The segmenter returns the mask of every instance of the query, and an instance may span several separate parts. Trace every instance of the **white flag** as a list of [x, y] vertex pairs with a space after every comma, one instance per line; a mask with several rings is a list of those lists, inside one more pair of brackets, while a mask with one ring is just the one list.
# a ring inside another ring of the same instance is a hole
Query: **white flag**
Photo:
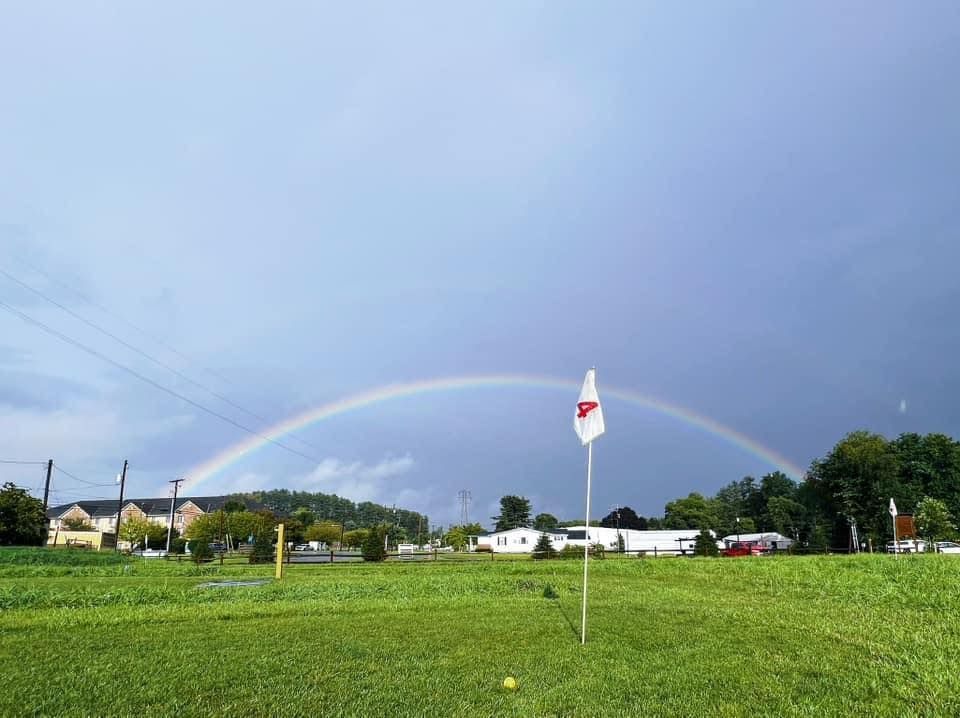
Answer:
[[894, 502], [893, 498], [891, 498], [888, 510], [892, 517], [897, 517], [898, 513], [897, 508]]
[[605, 429], [602, 410], [595, 384], [595, 369], [591, 368], [586, 374], [577, 405], [574, 422], [574, 427], [584, 447], [604, 433]]

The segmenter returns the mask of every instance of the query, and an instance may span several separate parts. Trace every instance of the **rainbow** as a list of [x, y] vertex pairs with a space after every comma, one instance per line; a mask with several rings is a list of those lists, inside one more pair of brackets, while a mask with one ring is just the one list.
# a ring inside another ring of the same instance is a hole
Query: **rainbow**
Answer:
[[[194, 489], [257, 450], [285, 436], [309, 426], [340, 415], [386, 402], [425, 394], [493, 388], [521, 387], [563, 391], [571, 394], [571, 408], [580, 388], [580, 382], [547, 377], [517, 374], [493, 374], [429, 379], [381, 386], [306, 410], [228, 447], [188, 472], [186, 482], [189, 488]], [[710, 418], [683, 407], [627, 389], [599, 386], [603, 401], [614, 400], [649, 409], [720, 438], [798, 480], [804, 476], [804, 470], [782, 455], [739, 432]]]

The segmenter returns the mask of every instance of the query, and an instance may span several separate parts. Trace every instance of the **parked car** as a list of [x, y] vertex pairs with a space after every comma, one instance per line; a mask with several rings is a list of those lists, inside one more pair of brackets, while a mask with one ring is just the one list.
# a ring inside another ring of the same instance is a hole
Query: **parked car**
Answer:
[[960, 544], [948, 541], [944, 541], [935, 543], [936, 553], [955, 554], [960, 554]]
[[312, 547], [308, 544], [298, 544], [294, 546], [294, 550], [297, 551], [309, 551]]
[[745, 542], [734, 542], [721, 551], [721, 555], [727, 557], [756, 556], [767, 552], [760, 544]]
[[215, 553], [223, 553], [227, 551], [227, 547], [226, 544], [219, 542], [211, 542], [209, 545], [210, 549]]
[[899, 541], [896, 545], [892, 541], [887, 544], [887, 553], [922, 553], [926, 551], [926, 542], [921, 540], [908, 539]]

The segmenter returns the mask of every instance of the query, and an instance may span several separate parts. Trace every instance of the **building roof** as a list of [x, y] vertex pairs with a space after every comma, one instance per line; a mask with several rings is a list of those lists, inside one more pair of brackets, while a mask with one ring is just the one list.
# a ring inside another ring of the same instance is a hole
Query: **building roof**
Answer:
[[546, 533], [554, 535], [566, 535], [569, 531], [565, 528], [548, 529], [542, 530], [527, 526], [521, 526], [506, 530], [490, 532], [489, 533], [485, 532], [480, 535], [486, 535], [503, 534], [519, 530], [529, 531], [537, 533]]
[[[116, 516], [118, 507], [118, 500], [81, 500], [48, 508], [47, 513], [48, 519], [57, 519], [76, 505], [94, 519]], [[231, 496], [208, 496], [204, 497], [178, 496], [174, 508], [175, 512], [179, 511], [187, 502], [192, 503], [205, 513], [220, 510], [229, 500], [238, 500], [247, 505], [248, 509], [255, 510], [262, 507], [260, 505]], [[170, 498], [125, 499], [123, 503], [124, 508], [133, 503], [148, 516], [168, 516], [170, 509]]]

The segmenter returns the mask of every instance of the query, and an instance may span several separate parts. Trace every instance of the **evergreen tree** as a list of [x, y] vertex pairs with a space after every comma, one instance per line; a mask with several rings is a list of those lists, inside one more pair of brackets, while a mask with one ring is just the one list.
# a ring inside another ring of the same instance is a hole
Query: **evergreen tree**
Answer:
[[499, 516], [492, 517], [496, 524], [496, 531], [503, 531], [515, 528], [531, 526], [531, 505], [528, 499], [513, 495], [507, 495], [500, 499], [501, 512]]
[[553, 547], [550, 537], [547, 533], [542, 533], [533, 551], [532, 558], [536, 560], [551, 559], [556, 557], [556, 551]]
[[717, 556], [719, 552], [716, 541], [708, 530], [701, 530], [696, 537], [694, 547], [694, 554], [697, 556]]
[[386, 530], [384, 526], [379, 526], [369, 530], [367, 535], [364, 539], [361, 548], [361, 552], [364, 560], [377, 562], [386, 560], [386, 550], [384, 544], [384, 540], [386, 536]]

